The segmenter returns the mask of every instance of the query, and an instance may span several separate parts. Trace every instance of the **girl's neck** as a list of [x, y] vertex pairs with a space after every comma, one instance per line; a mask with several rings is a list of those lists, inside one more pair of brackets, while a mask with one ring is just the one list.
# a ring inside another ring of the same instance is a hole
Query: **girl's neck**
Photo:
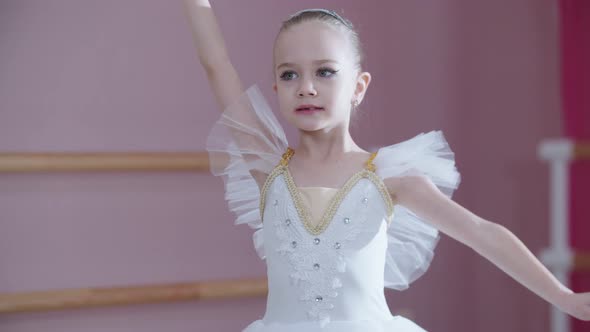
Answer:
[[299, 158], [307, 160], [320, 162], [327, 161], [341, 160], [344, 155], [351, 152], [366, 152], [357, 145], [352, 138], [348, 130], [343, 130], [335, 128], [327, 131], [320, 130], [312, 132], [300, 131], [299, 145], [295, 148], [295, 152]]

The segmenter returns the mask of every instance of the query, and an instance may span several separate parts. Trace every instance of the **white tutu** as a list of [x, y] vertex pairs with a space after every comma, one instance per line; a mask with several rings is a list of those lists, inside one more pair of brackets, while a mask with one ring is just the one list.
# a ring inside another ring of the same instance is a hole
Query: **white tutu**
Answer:
[[242, 332], [303, 332], [357, 332], [425, 332], [426, 330], [417, 325], [412, 321], [401, 316], [393, 316], [390, 320], [380, 321], [332, 321], [328, 326], [323, 328], [319, 327], [317, 323], [309, 322], [305, 322], [290, 324], [282, 324], [274, 323], [266, 324], [261, 320], [255, 321], [246, 327]]

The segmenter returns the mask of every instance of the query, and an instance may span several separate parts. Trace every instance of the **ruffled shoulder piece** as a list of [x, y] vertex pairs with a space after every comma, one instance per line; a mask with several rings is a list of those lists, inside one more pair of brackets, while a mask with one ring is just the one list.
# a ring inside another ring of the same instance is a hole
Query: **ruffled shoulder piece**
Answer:
[[[413, 175], [427, 176], [448, 198], [452, 197], [454, 191], [458, 186], [461, 180], [460, 174], [455, 165], [454, 154], [441, 131], [430, 131], [393, 145], [387, 146], [380, 149], [374, 161], [377, 175], [383, 179]], [[385, 287], [401, 290], [408, 288], [410, 283], [422, 275], [428, 268], [433, 257], [434, 251], [440, 237], [437, 229], [433, 227], [400, 204], [396, 204], [394, 208], [393, 219], [388, 229], [388, 247], [386, 255], [385, 282]]]
[[247, 224], [254, 229], [259, 229], [254, 234], [254, 243], [260, 257], [264, 258], [261, 229], [262, 225], [259, 210], [260, 190], [252, 173], [259, 173], [268, 175], [279, 162], [288, 145], [284, 131], [255, 83], [246, 90], [229, 106], [225, 109], [208, 134], [206, 145], [209, 157], [210, 170], [216, 176], [222, 177], [225, 185], [225, 197], [230, 210], [236, 215], [235, 224]]

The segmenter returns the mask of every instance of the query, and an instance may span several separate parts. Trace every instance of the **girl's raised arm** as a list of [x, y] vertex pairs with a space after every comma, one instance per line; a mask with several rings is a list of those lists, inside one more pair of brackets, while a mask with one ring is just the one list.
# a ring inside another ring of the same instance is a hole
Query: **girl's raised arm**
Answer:
[[217, 21], [210, 4], [208, 0], [183, 0], [185, 12], [190, 24], [194, 42], [196, 45], [200, 62], [206, 72], [208, 80], [217, 101], [222, 111], [234, 101], [241, 94], [243, 89], [241, 81], [227, 54], [224, 40]]
[[[224, 176], [226, 183], [227, 197], [235, 197], [235, 201], [229, 198], [230, 207], [240, 215], [258, 204], [258, 196], [252, 196], [250, 201], [244, 198], [253, 192], [251, 184], [262, 187], [266, 177], [278, 163], [287, 146], [287, 141], [283, 130], [256, 85], [244, 91], [241, 81], [229, 58], [221, 31], [208, 0], [183, 0], [185, 12], [190, 24], [194, 41], [198, 51], [198, 57], [205, 70], [209, 82], [222, 112], [221, 116], [213, 126], [208, 136], [206, 148], [209, 153], [210, 168], [214, 175]], [[256, 211], [251, 211], [250, 215], [256, 215]], [[247, 222], [258, 222], [255, 218]]]

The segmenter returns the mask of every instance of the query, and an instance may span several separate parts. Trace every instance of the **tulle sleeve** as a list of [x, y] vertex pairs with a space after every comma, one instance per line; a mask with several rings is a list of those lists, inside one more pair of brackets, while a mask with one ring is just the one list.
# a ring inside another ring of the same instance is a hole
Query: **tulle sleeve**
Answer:
[[231, 211], [236, 215], [235, 224], [247, 224], [252, 228], [257, 230], [253, 236], [254, 244], [259, 256], [265, 258], [261, 230], [262, 225], [259, 208], [260, 190], [252, 173], [269, 174], [279, 162], [288, 145], [285, 133], [256, 84], [246, 90], [229, 106], [224, 110], [220, 117], [214, 124], [207, 138], [206, 147], [209, 157], [210, 169], [213, 174], [222, 178], [225, 186], [225, 198]]
[[[438, 188], [448, 197], [452, 197], [454, 191], [460, 183], [460, 175], [455, 165], [454, 155], [441, 131], [433, 131], [426, 133], [422, 133], [412, 138], [397, 144], [381, 148], [374, 162], [377, 174], [383, 179], [411, 175], [421, 175], [429, 177]], [[386, 255], [385, 282], [385, 287], [401, 290], [408, 288], [410, 283], [422, 275], [428, 268], [433, 257], [434, 249], [438, 242], [439, 236], [438, 230], [422, 220], [402, 205], [396, 204], [394, 208], [394, 214], [393, 219], [388, 229], [388, 247]]]

